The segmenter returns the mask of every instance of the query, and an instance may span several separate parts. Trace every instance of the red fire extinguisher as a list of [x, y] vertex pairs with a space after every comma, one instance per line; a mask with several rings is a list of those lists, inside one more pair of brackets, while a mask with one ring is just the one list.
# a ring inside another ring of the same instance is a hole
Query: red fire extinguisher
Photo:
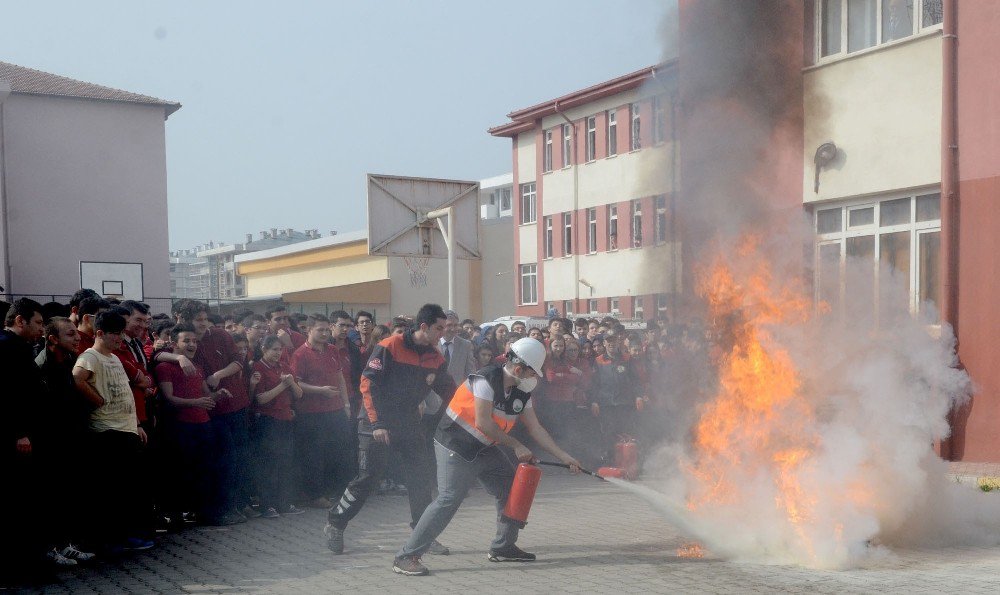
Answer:
[[615, 467], [621, 469], [625, 478], [631, 480], [636, 478], [638, 474], [638, 448], [635, 439], [627, 435], [621, 437], [615, 446]]
[[502, 515], [512, 521], [522, 529], [525, 525], [542, 472], [539, 467], [528, 463], [520, 463], [517, 468], [506, 504]]

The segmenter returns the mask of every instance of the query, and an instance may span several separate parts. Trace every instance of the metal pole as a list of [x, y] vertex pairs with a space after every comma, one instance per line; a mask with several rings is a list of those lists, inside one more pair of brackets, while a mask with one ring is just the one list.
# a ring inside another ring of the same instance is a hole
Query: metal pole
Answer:
[[[429, 219], [435, 219], [438, 226], [444, 238], [448, 254], [448, 308], [451, 310], [456, 310], [455, 289], [456, 284], [455, 279], [456, 263], [454, 225], [454, 207], [450, 206], [446, 208], [428, 212], [426, 216]], [[447, 217], [447, 228], [441, 220], [441, 217]]]

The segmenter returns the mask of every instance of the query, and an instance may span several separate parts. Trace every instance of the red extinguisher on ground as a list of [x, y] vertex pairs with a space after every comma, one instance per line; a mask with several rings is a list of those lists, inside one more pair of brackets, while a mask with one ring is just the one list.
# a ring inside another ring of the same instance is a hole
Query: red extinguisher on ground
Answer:
[[624, 434], [615, 445], [615, 466], [623, 471], [624, 478], [632, 480], [638, 476], [638, 448], [636, 440], [630, 436]]
[[502, 515], [522, 528], [524, 528], [542, 472], [538, 466], [528, 463], [520, 463], [517, 468], [506, 504]]

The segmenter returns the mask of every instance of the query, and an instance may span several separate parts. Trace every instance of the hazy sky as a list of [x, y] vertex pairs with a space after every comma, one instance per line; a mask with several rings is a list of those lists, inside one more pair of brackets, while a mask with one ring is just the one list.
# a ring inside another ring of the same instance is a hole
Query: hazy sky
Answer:
[[221, 1], [156, 3], [132, 0], [109, 2], [19, 2], [5, 5], [0, 60], [57, 74], [180, 102], [184, 106], [166, 122], [171, 249], [188, 248], [210, 241], [241, 242], [245, 233], [277, 227], [348, 231], [366, 226], [365, 176], [367, 172], [476, 180], [511, 171], [510, 141], [487, 135], [486, 128], [506, 122], [505, 114], [658, 62], [661, 54], [658, 31], [668, 0], [453, 1], [277, 2]]

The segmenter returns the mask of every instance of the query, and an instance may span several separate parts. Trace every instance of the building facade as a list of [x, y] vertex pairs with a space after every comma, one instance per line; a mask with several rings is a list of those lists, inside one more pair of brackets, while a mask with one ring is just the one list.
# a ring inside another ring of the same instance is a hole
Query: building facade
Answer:
[[235, 257], [242, 254], [288, 245], [321, 237], [318, 230], [297, 231], [291, 228], [273, 228], [259, 232], [258, 239], [248, 232], [244, 243], [230, 244], [210, 242], [193, 250], [178, 250], [170, 253], [171, 298], [188, 298], [204, 300], [241, 300], [247, 297], [244, 277], [236, 272]]
[[651, 318], [664, 313], [680, 290], [670, 213], [676, 189], [675, 161], [676, 137], [671, 117], [676, 79], [676, 63], [653, 66], [507, 115], [511, 122], [489, 129], [493, 136], [511, 138], [513, 156], [515, 301], [518, 316], [542, 316], [552, 307], [564, 314], [610, 314], [626, 318]]
[[0, 62], [0, 200], [3, 206], [0, 230], [0, 283], [6, 300], [26, 295], [44, 301], [65, 299], [83, 286], [111, 295], [152, 301], [159, 298], [169, 307], [168, 245], [165, 122], [181, 106], [177, 103], [83, 82], [7, 63]]

